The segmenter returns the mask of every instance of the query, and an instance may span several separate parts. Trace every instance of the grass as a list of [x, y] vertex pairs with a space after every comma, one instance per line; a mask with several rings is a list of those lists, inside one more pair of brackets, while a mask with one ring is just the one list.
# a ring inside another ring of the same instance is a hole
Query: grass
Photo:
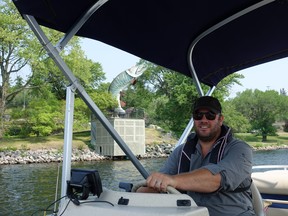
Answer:
[[[64, 141], [63, 134], [59, 134], [46, 137], [40, 137], [18, 138], [14, 137], [6, 138], [2, 138], [0, 141], [0, 151], [7, 150], [26, 150], [49, 149], [57, 149], [62, 150]], [[267, 142], [262, 142], [262, 137], [247, 133], [239, 133], [235, 134], [236, 137], [245, 141], [250, 145], [255, 148], [260, 148], [273, 146], [274, 147], [288, 146], [288, 133], [279, 132], [277, 136], [267, 136]], [[147, 145], [152, 145], [164, 143], [176, 144], [177, 140], [172, 137], [168, 137], [163, 134], [158, 130], [150, 128], [146, 128], [145, 133], [146, 139], [145, 141]], [[72, 144], [73, 148], [82, 149], [87, 149], [90, 144], [90, 131], [84, 131], [80, 132], [75, 132], [73, 135], [73, 140]]]
[[153, 145], [162, 144], [163, 142], [172, 144], [176, 144], [177, 142], [178, 141], [174, 138], [170, 136], [168, 136], [164, 134], [160, 131], [156, 129], [150, 128], [146, 128], [145, 131], [145, 141], [146, 145]]
[[[45, 137], [38, 137], [18, 138], [16, 137], [2, 138], [0, 142], [0, 151], [7, 150], [27, 150], [48, 149], [62, 149], [63, 147], [64, 139], [64, 135], [62, 134], [56, 134], [58, 135], [53, 135]], [[85, 131], [81, 132], [77, 132], [73, 133], [73, 140], [72, 144], [73, 148], [83, 149], [84, 148], [88, 148], [88, 146], [90, 142], [90, 131]]]
[[277, 136], [267, 136], [267, 140], [266, 142], [262, 142], [262, 136], [256, 136], [255, 134], [245, 133], [239, 133], [235, 134], [236, 137], [243, 140], [253, 147], [257, 148], [268, 147], [277, 147], [288, 146], [288, 133], [282, 132], [278, 132]]
[[[9, 150], [26, 150], [49, 149], [57, 149], [62, 150], [64, 141], [63, 134], [56, 134], [58, 135], [53, 135], [45, 137], [38, 137], [20, 138], [14, 137], [4, 138], [0, 140], [0, 151]], [[158, 130], [150, 128], [146, 128], [145, 131], [146, 139], [145, 141], [147, 145], [153, 145], [160, 144], [164, 142], [167, 143], [176, 144], [177, 140], [170, 137], [164, 135]], [[90, 131], [84, 131], [80, 132], [73, 132], [73, 140], [72, 142], [73, 148], [82, 149], [89, 148], [90, 144], [91, 137], [90, 135]]]

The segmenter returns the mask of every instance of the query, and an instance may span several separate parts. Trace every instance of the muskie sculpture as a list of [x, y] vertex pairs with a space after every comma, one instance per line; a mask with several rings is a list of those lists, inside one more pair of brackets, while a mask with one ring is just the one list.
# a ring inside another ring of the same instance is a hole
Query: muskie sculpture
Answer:
[[122, 108], [121, 103], [121, 92], [130, 85], [134, 85], [135, 84], [138, 77], [142, 75], [146, 68], [144, 65], [136, 65], [138, 66], [134, 66], [120, 73], [111, 83], [109, 87], [109, 92], [114, 96], [115, 96], [118, 102], [118, 106], [114, 111], [118, 116], [122, 116], [126, 113], [124, 109]]

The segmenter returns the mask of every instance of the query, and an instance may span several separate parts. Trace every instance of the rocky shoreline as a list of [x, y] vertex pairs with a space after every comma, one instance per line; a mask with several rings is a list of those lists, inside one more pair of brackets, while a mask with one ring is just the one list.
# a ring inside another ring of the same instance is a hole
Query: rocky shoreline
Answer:
[[[18, 150], [14, 151], [10, 150], [0, 151], [0, 165], [22, 164], [41, 163], [61, 162], [63, 160], [62, 155], [63, 157], [63, 152], [59, 150], [55, 149], [44, 149], [40, 150]], [[108, 160], [113, 159], [110, 157], [102, 156], [95, 152], [88, 149], [81, 150], [77, 149], [72, 149], [72, 155], [71, 159], [73, 162], [82, 161], [91, 161]], [[146, 158], [167, 157], [172, 151], [174, 146], [170, 144], [159, 144], [161, 145], [146, 146], [146, 155], [137, 155], [138, 158]]]
[[[36, 151], [28, 150], [15, 150], [17, 151], [8, 150], [0, 152], [0, 165], [21, 164], [41, 163], [62, 162], [62, 151], [55, 149], [44, 149], [42, 150], [34, 150]], [[168, 157], [171, 152], [173, 151], [174, 145], [170, 144], [160, 144], [156, 145], [146, 145], [146, 154], [137, 156], [139, 158], [151, 158]], [[91, 161], [108, 160], [112, 158], [110, 157], [102, 156], [95, 152], [88, 149], [81, 150], [79, 149], [73, 149], [72, 154], [72, 161]], [[276, 146], [278, 147], [270, 146], [266, 146], [268, 147], [253, 149], [256, 150], [273, 150], [277, 149], [288, 148], [288, 144], [283, 146]]]

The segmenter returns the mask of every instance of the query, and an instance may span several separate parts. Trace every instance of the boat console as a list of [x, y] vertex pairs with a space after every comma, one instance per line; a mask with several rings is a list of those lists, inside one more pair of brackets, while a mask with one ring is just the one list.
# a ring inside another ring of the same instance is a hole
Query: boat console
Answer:
[[99, 197], [95, 196], [90, 196], [84, 200], [80, 200], [76, 204], [67, 197], [59, 210], [58, 215], [68, 216], [89, 215], [113, 215], [124, 216], [147, 215], [151, 216], [170, 215], [203, 216], [209, 216], [207, 208], [197, 206], [193, 199], [189, 196], [185, 194], [169, 194], [139, 193], [115, 191], [104, 188]]

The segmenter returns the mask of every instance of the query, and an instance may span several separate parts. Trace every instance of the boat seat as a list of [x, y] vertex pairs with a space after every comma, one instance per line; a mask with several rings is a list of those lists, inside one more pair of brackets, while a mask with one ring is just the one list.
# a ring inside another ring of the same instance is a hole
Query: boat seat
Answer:
[[265, 206], [260, 193], [258, 189], [252, 180], [251, 188], [252, 196], [252, 200], [254, 209], [256, 216], [264, 216], [266, 215], [264, 211]]

